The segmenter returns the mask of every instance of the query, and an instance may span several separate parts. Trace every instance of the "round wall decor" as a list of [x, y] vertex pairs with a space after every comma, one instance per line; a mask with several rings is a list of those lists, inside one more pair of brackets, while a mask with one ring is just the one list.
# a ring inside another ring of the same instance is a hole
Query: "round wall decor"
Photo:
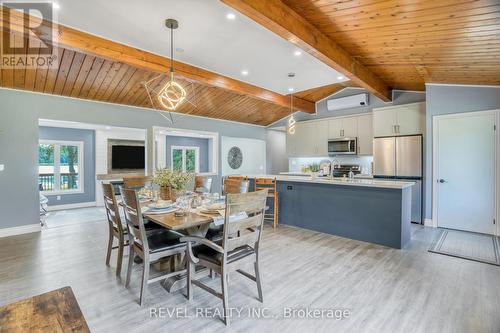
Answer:
[[242, 150], [238, 147], [234, 146], [229, 150], [227, 158], [229, 166], [233, 169], [237, 169], [241, 167], [243, 158]]

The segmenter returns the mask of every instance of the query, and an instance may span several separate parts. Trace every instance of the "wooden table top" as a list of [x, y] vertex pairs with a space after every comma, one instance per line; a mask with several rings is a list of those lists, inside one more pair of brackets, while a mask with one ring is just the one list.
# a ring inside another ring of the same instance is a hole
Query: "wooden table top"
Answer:
[[65, 287], [53, 291], [0, 307], [0, 332], [90, 332], [87, 324], [76, 299], [70, 287]]
[[194, 227], [197, 227], [204, 224], [209, 224], [214, 220], [210, 217], [201, 215], [194, 213], [190, 212], [187, 216], [179, 217], [175, 216], [175, 213], [159, 214], [147, 214], [147, 211], [144, 215], [145, 218], [166, 228], [172, 230], [181, 230]]

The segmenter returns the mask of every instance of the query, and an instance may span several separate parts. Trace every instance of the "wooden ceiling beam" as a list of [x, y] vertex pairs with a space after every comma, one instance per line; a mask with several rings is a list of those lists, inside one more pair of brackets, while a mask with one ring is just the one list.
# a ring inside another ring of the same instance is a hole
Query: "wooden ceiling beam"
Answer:
[[366, 89], [378, 97], [385, 101], [391, 101], [391, 90], [388, 85], [327, 36], [321, 32], [314, 26], [280, 0], [221, 0], [222, 2], [236, 10], [307, 52], [349, 78], [353, 82]]
[[[67, 49], [127, 64], [136, 68], [157, 73], [168, 73], [171, 59], [128, 46], [64, 26], [46, 21], [41, 22], [39, 18], [0, 6], [0, 28], [4, 31], [24, 34], [28, 29], [29, 21], [34, 28], [29, 29], [39, 38], [46, 43], [52, 43], [50, 29], [57, 31], [57, 46]], [[176, 75], [195, 82], [224, 89], [236, 93], [244, 95], [285, 107], [290, 107], [290, 97], [240, 81], [197, 67], [177, 61], [174, 64]], [[309, 113], [315, 113], [315, 104], [294, 96], [294, 110]], [[4, 15], [4, 11], [9, 11], [8, 15]], [[25, 14], [29, 19], [22, 19]]]

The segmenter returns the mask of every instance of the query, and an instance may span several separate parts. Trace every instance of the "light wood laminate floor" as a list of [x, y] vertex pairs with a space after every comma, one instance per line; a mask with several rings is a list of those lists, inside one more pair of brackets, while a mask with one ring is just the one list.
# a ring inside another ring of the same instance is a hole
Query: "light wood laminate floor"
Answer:
[[[221, 310], [221, 301], [197, 287], [194, 291], [194, 299], [189, 303], [181, 291], [170, 295], [157, 283], [149, 285], [146, 304], [141, 308], [138, 304], [140, 285], [139, 266], [135, 266], [130, 289], [124, 287], [125, 269], [120, 280], [114, 273], [115, 253], [112, 259], [112, 267], [105, 266], [107, 227], [106, 221], [85, 221], [86, 210], [81, 210], [82, 222], [44, 230], [40, 233], [0, 238], [0, 306], [65, 286], [71, 286], [92, 332], [218, 332], [222, 331], [269, 332], [440, 332], [500, 332], [500, 267], [426, 252], [439, 233], [434, 229], [414, 226], [411, 244], [403, 251], [301, 229], [283, 226], [274, 229], [266, 226], [263, 237], [261, 257], [264, 297], [264, 304], [258, 303], [255, 284], [235, 272], [229, 279], [229, 307], [245, 309], [240, 318], [233, 317], [230, 328], [226, 328], [218, 318], [150, 318], [151, 308], [172, 309], [178, 307], [181, 315], [195, 315], [196, 308]], [[342, 320], [322, 319], [284, 318], [284, 309], [308, 308], [313, 309], [349, 309], [350, 317]], [[247, 309], [265, 309], [264, 314], [273, 318], [259, 319], [248, 317]], [[220, 286], [218, 278], [208, 282], [215, 288]]]

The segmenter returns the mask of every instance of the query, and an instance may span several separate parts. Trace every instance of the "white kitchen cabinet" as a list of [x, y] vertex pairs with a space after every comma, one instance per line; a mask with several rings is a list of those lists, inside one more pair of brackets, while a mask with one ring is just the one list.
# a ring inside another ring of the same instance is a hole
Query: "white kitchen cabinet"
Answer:
[[297, 132], [296, 133], [292, 135], [288, 133], [288, 129], [287, 128], [286, 141], [286, 145], [287, 155], [290, 156], [298, 156], [297, 148], [299, 145], [299, 138]]
[[287, 133], [287, 152], [289, 156], [300, 156], [304, 157], [317, 156], [327, 156], [328, 126], [327, 121], [315, 121], [311, 122], [300, 122], [296, 124], [295, 134], [292, 135]]
[[332, 139], [334, 138], [349, 137], [357, 137], [357, 117], [344, 117], [342, 118], [336, 118], [328, 120], [328, 137]]
[[328, 122], [326, 121], [318, 121], [320, 122], [316, 122], [316, 126], [315, 145], [315, 155], [320, 156], [327, 156], [328, 154]]
[[327, 121], [328, 123], [328, 138], [331, 139], [342, 137], [341, 136], [342, 122], [340, 118], [335, 118]]
[[358, 149], [358, 155], [373, 155], [373, 119], [372, 114], [367, 114], [365, 115], [361, 115], [357, 117], [357, 127]]
[[373, 133], [375, 137], [386, 136], [392, 136], [396, 135], [397, 113], [397, 109], [373, 109]]
[[407, 107], [398, 110], [398, 126], [397, 130], [399, 135], [405, 135], [424, 134], [425, 122], [425, 103], [416, 103], [407, 106]]
[[347, 117], [345, 118], [341, 118], [342, 120], [342, 137], [355, 137], [358, 135], [358, 131], [357, 127], [358, 117]]
[[417, 134], [423, 134], [425, 126], [425, 103], [413, 103], [411, 104], [401, 105], [375, 109], [373, 111], [373, 133], [375, 137], [390, 136], [412, 135]]

